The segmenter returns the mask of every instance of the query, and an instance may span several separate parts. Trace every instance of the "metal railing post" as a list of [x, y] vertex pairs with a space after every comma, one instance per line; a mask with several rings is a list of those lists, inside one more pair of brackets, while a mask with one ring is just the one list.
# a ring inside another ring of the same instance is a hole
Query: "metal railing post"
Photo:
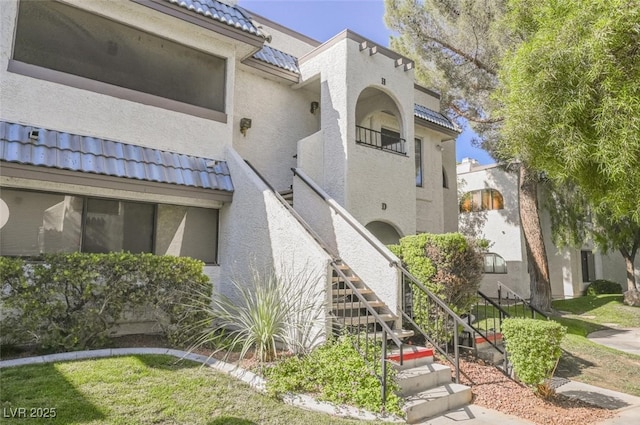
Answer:
[[382, 399], [382, 406], [384, 410], [386, 402], [387, 394], [387, 364], [386, 360], [387, 352], [387, 331], [383, 329], [382, 352], [382, 356], [381, 360], [382, 362], [381, 368], [382, 366], [382, 395], [381, 393]]

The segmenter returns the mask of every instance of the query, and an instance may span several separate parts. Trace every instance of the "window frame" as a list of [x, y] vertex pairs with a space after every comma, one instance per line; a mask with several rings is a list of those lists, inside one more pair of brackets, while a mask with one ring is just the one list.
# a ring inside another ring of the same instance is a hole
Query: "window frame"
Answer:
[[504, 209], [504, 198], [501, 192], [496, 189], [490, 188], [486, 188], [484, 189], [473, 190], [463, 194], [459, 202], [459, 213], [469, 213], [483, 211], [500, 210]]
[[[490, 252], [483, 254], [483, 274], [508, 274], [507, 262], [503, 257], [496, 253]], [[504, 266], [504, 271], [496, 271], [496, 261], [497, 257], [501, 259]], [[489, 256], [493, 259], [491, 265], [491, 271], [487, 271], [487, 264], [486, 260]]]
[[419, 138], [415, 138], [414, 141], [415, 145], [414, 149], [416, 169], [416, 187], [424, 187], [424, 178], [423, 155], [423, 141]]

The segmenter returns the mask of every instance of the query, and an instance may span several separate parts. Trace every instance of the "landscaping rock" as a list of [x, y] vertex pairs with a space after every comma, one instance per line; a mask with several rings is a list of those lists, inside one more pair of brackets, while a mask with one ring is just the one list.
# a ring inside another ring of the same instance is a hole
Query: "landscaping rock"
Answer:
[[640, 307], [640, 291], [634, 290], [636, 291], [630, 291], [624, 292], [624, 303], [630, 306]]

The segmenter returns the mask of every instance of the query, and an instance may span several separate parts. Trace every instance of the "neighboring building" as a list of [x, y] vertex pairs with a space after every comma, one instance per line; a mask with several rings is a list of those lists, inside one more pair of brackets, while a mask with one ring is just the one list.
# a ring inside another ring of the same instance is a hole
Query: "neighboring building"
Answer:
[[[459, 210], [459, 219], [460, 231], [487, 239], [491, 244], [489, 251], [485, 256], [485, 273], [480, 290], [490, 296], [497, 296], [497, 282], [501, 282], [523, 297], [529, 297], [530, 293], [525, 243], [520, 223], [518, 204], [518, 177], [516, 173], [509, 173], [495, 165], [480, 165], [473, 159], [465, 158], [457, 166], [458, 185], [460, 193]], [[618, 282], [626, 289], [626, 275], [624, 261], [619, 253], [602, 254], [586, 244], [582, 249], [560, 249], [555, 246], [552, 239], [549, 213], [542, 208], [541, 223], [548, 260], [553, 298], [570, 298], [582, 295], [589, 283], [597, 279], [606, 279]]]
[[0, 103], [0, 218], [0, 255], [33, 256], [45, 252], [74, 251], [101, 252], [121, 250], [192, 256], [206, 262], [205, 270], [217, 288], [224, 292], [231, 277], [248, 276], [252, 267], [312, 268], [317, 271], [320, 285], [326, 285], [329, 255], [279, 202], [245, 160], [249, 162], [278, 192], [293, 189], [294, 206], [334, 250], [355, 269], [393, 310], [397, 304], [397, 275], [389, 275], [388, 260], [367, 252], [368, 242], [356, 235], [343, 242], [332, 213], [299, 186], [290, 168], [304, 172], [362, 226], [386, 244], [413, 233], [457, 231], [454, 139], [460, 130], [439, 112], [439, 94], [415, 84], [412, 61], [347, 30], [323, 44], [235, 6], [234, 2], [210, 0], [52, 1], [6, 1], [0, 3]]

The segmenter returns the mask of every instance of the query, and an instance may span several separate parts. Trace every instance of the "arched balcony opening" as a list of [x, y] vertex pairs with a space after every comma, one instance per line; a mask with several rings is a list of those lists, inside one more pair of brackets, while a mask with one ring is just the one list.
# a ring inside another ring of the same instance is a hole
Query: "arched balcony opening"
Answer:
[[406, 140], [403, 136], [405, 132], [402, 125], [402, 117], [397, 104], [391, 96], [378, 88], [368, 87], [360, 93], [356, 106], [356, 144], [407, 156], [407, 147]]

